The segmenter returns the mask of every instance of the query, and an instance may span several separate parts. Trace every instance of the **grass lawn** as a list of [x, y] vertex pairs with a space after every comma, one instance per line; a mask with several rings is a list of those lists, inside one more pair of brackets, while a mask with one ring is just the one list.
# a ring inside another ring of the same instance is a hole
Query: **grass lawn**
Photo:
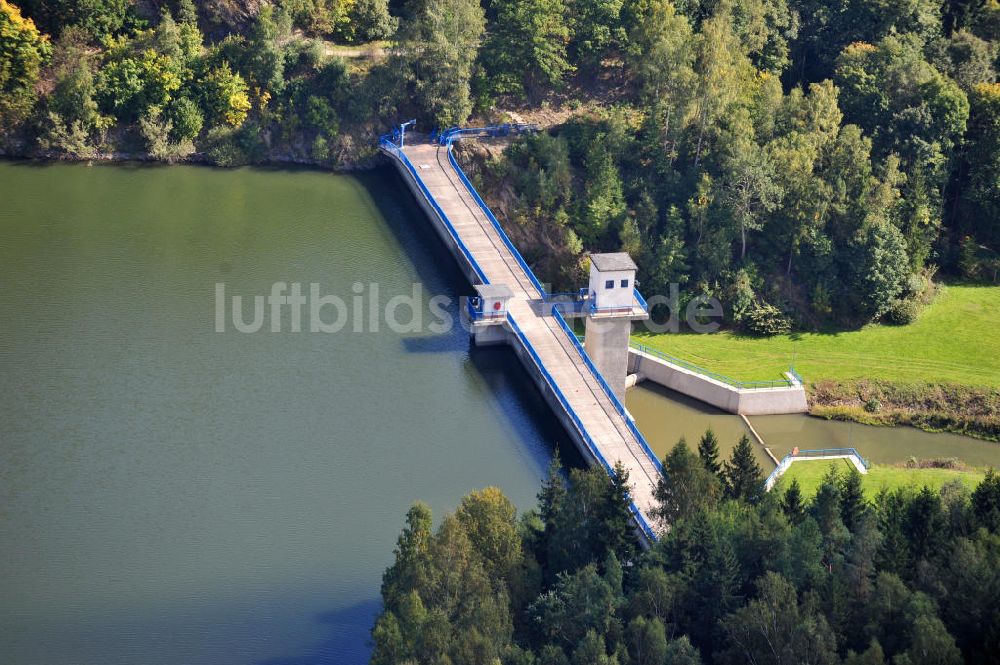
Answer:
[[1000, 387], [1000, 287], [950, 285], [942, 287], [936, 299], [913, 324], [901, 327], [873, 325], [857, 331], [829, 333], [798, 333], [768, 338], [747, 337], [727, 332], [712, 334], [650, 334], [637, 327], [633, 340], [742, 381], [780, 378], [792, 363], [807, 383], [820, 380], [879, 379], [900, 382], [945, 382], [969, 385]]
[[[970, 489], [974, 489], [985, 476], [985, 472], [977, 469], [965, 471], [949, 469], [912, 469], [881, 465], [873, 465], [867, 474], [862, 476], [864, 490], [867, 497], [872, 498], [884, 487], [891, 489], [902, 486], [915, 486], [920, 489], [925, 485], [937, 490], [948, 481], [958, 479], [964, 482]], [[797, 479], [805, 497], [812, 497], [815, 493], [829, 469], [835, 467], [842, 472], [854, 467], [846, 459], [794, 462], [779, 481], [786, 488], [793, 478]]]

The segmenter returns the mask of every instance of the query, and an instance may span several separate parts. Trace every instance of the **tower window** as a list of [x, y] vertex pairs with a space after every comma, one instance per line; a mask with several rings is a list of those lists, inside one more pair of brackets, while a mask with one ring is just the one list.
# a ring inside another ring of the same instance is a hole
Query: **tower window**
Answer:
[[605, 288], [608, 289], [613, 289], [614, 287], [614, 280], [607, 280], [605, 283]]
[[629, 285], [629, 280], [627, 279], [623, 279], [620, 284], [622, 288], [627, 288]]

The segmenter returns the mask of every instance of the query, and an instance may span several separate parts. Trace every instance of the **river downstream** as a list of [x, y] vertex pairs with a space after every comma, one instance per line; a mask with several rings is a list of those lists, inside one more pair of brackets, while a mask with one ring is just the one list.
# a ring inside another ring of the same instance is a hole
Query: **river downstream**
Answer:
[[[803, 450], [810, 449], [855, 447], [864, 457], [877, 464], [900, 464], [912, 457], [923, 459], [953, 457], [970, 466], [1000, 468], [1000, 444], [949, 433], [932, 433], [909, 427], [877, 427], [848, 422], [830, 421], [806, 415], [752, 416], [750, 420], [754, 428], [779, 460], [796, 446]], [[626, 404], [653, 450], [662, 458], [675, 445], [680, 436], [684, 436], [693, 449], [706, 429], [711, 427], [719, 437], [721, 457], [727, 457], [742, 434], [752, 435], [739, 417], [714, 408], [646, 380], [628, 392]], [[755, 455], [762, 468], [768, 473], [775, 465], [759, 445], [754, 445]]]

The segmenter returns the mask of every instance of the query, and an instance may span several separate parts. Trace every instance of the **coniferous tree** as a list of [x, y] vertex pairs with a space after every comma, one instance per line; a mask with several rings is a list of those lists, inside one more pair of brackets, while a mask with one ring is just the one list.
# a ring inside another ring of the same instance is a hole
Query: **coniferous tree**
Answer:
[[805, 508], [800, 485], [797, 479], [793, 478], [787, 489], [784, 492], [782, 503], [782, 510], [786, 516], [793, 525], [800, 524], [805, 515]]
[[721, 470], [721, 466], [719, 460], [719, 453], [718, 438], [710, 426], [705, 432], [701, 438], [698, 445], [698, 454], [703, 464], [708, 471], [718, 476]]
[[862, 487], [862, 481], [861, 474], [852, 466], [847, 473], [840, 477], [840, 505], [842, 521], [847, 529], [853, 532], [867, 509]]
[[686, 442], [686, 438], [682, 437], [664, 460], [664, 473], [659, 479], [654, 495], [658, 502], [653, 515], [668, 525], [680, 519], [688, 518], [699, 511], [714, 505], [719, 493], [719, 482], [703, 465], [701, 460], [692, 453]]
[[618, 560], [624, 562], [630, 562], [635, 558], [636, 548], [634, 533], [635, 529], [635, 524], [630, 511], [631, 500], [630, 496], [631, 488], [628, 471], [619, 460], [614, 466], [614, 472], [609, 485], [603, 509], [605, 527], [607, 531], [607, 540], [608, 550], [617, 556]]
[[757, 501], [763, 491], [763, 472], [753, 453], [752, 445], [747, 435], [743, 434], [733, 451], [730, 458], [724, 465], [723, 473], [727, 498], [753, 503]]
[[974, 519], [977, 525], [996, 533], [1000, 532], [1000, 475], [991, 468], [972, 494], [971, 500]]

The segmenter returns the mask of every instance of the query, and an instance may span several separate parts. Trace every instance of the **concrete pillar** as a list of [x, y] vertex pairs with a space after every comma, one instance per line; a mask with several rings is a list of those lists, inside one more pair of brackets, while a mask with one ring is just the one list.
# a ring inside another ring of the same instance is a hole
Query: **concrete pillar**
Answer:
[[624, 401], [626, 389], [626, 380], [628, 372], [629, 340], [631, 329], [631, 319], [622, 317], [610, 318], [599, 318], [587, 316], [585, 326], [585, 349], [597, 368], [620, 401]]

